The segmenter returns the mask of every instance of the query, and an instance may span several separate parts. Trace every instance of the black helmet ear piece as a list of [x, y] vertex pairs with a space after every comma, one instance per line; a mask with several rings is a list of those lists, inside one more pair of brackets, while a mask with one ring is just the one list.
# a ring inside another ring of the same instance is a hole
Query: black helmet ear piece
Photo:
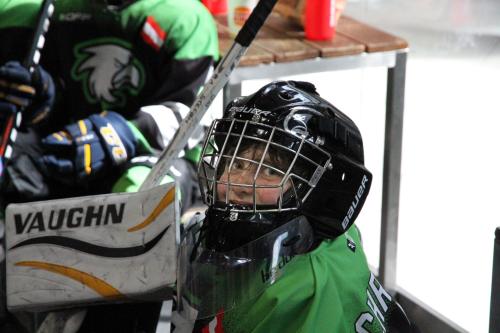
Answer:
[[302, 207], [302, 212], [309, 218], [313, 225], [317, 236], [320, 238], [332, 239], [346, 232], [356, 219], [360, 212], [365, 202], [371, 186], [372, 180], [372, 175], [363, 165], [341, 155], [337, 155], [332, 160], [332, 167], [327, 170], [318, 184], [316, 188]]

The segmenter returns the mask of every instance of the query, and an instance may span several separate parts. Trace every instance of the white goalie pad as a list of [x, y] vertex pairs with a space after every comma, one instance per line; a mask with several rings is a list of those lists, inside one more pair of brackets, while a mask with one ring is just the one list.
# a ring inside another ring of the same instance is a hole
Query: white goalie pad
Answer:
[[10, 310], [26, 310], [45, 311], [49, 309], [76, 306], [93, 303], [159, 299], [166, 297], [176, 282], [176, 261], [179, 238], [178, 211], [174, 183], [169, 183], [143, 192], [101, 195], [9, 205], [6, 212], [7, 284], [7, 305]]

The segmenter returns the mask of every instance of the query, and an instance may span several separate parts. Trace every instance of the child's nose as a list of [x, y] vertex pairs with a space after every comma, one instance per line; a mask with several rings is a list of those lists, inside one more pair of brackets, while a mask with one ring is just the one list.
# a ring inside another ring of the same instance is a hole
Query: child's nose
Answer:
[[230, 178], [230, 182], [234, 184], [234, 183], [241, 184], [253, 184], [253, 180], [254, 172], [253, 168], [244, 168], [246, 169], [234, 170], [232, 171], [229, 176]]
[[232, 184], [230, 187], [231, 191], [241, 195], [242, 194], [250, 193], [254, 190], [251, 185], [253, 185], [253, 173], [249, 170], [242, 170], [237, 172], [231, 173], [230, 177], [230, 183]]

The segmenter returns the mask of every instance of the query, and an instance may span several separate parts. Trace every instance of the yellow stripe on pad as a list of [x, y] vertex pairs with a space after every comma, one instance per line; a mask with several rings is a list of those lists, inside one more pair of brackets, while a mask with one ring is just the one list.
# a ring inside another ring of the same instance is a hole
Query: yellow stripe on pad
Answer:
[[90, 144], [84, 144], [84, 163], [85, 171], [87, 175], [90, 175], [91, 171], [92, 171], [91, 166], [91, 157], [92, 159], [91, 153], [91, 149]]
[[80, 130], [82, 135], [86, 135], [87, 133], [87, 127], [84, 121], [85, 120], [79, 120], [78, 123]]
[[59, 141], [63, 141], [63, 139], [62, 135], [61, 135], [58, 133], [53, 133], [52, 135]]
[[36, 91], [35, 88], [29, 85], [21, 84], [14, 83], [6, 81], [7, 80], [0, 79], [0, 86], [11, 89], [14, 89], [31, 95], [35, 95]]
[[118, 290], [106, 282], [90, 274], [73, 268], [60, 265], [37, 261], [22, 261], [15, 264], [17, 266], [21, 266], [42, 269], [47, 271], [65, 276], [79, 282], [95, 291], [102, 296], [109, 299], [114, 299], [125, 298], [125, 296]]
[[175, 198], [175, 187], [172, 187], [167, 193], [160, 201], [157, 206], [156, 206], [148, 217], [142, 222], [137, 225], [132, 227], [128, 229], [128, 232], [132, 232], [137, 231], [146, 227], [154, 221], [161, 213], [161, 212], [173, 202]]

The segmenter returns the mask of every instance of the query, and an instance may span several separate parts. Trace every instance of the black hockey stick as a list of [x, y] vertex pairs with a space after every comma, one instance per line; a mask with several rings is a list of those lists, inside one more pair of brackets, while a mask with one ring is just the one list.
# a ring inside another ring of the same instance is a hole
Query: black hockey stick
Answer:
[[[171, 166], [174, 160], [185, 146], [189, 138], [218, 93], [228, 81], [231, 73], [237, 66], [240, 59], [253, 40], [275, 5], [278, 0], [260, 0], [260, 1], [236, 37], [234, 43], [228, 52], [220, 62], [209, 81], [206, 83], [202, 91], [197, 97], [190, 111], [182, 121], [174, 137], [168, 146], [162, 152], [158, 161], [153, 168], [143, 184], [141, 185], [140, 190], [145, 190], [153, 187], [159, 184], [166, 172]], [[50, 314], [36, 333], [54, 333], [53, 327], [59, 322], [66, 321], [67, 311], [59, 311]]]
[[[43, 0], [35, 28], [28, 55], [23, 62], [23, 66], [33, 73], [35, 68], [39, 63], [41, 55], [41, 51], [45, 42], [45, 35], [48, 30], [50, 22], [50, 18], [54, 11], [53, 0]], [[21, 125], [22, 119], [22, 109], [8, 117], [0, 138], [0, 162], [10, 159], [12, 155], [12, 145], [15, 141], [17, 136], [17, 128]], [[0, 178], [4, 171], [3, 168], [0, 168]]]
[[[40, 52], [44, 45], [45, 41], [45, 35], [49, 26], [49, 20], [54, 11], [53, 0], [44, 0], [41, 6], [30, 47], [29, 52], [23, 62], [23, 66], [33, 73], [35, 66], [38, 65], [40, 58]], [[17, 129], [20, 125], [22, 120], [22, 110], [20, 110], [14, 114], [9, 115], [3, 129], [0, 133], [0, 181], [4, 173], [4, 160], [10, 158], [12, 154], [12, 145], [17, 136]], [[6, 310], [4, 303], [3, 305], [4, 297], [3, 292], [5, 289], [4, 277], [0, 271], [0, 320]], [[0, 257], [0, 263], [5, 259]], [[0, 241], [3, 236], [4, 235], [0, 234]], [[1, 241], [0, 246], [2, 246]]]
[[237, 66], [240, 59], [244, 54], [272, 10], [278, 0], [260, 0], [248, 19], [243, 26], [236, 37], [232, 46], [228, 52], [219, 63], [212, 76], [206, 84], [201, 92], [197, 97], [189, 112], [180, 124], [176, 133], [169, 145], [162, 151], [157, 162], [140, 188], [140, 190], [145, 190], [158, 185], [171, 166], [174, 161], [185, 146], [189, 138], [211, 104], [216, 96], [228, 81], [231, 73]]

